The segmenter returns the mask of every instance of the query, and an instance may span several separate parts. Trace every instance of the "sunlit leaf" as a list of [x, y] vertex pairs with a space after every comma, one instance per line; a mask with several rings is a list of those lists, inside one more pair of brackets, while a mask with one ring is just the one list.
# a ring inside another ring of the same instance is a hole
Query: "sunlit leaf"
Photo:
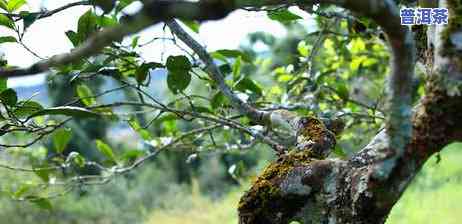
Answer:
[[146, 129], [142, 128], [138, 121], [134, 119], [130, 119], [129, 122], [129, 124], [133, 130], [137, 132], [143, 139], [144, 140], [151, 140], [152, 138], [151, 134]]
[[81, 101], [85, 106], [90, 106], [96, 104], [96, 100], [94, 97], [94, 95], [91, 90], [87, 85], [83, 84], [79, 84], [76, 88], [76, 90], [77, 94]]
[[96, 20], [97, 25], [99, 25], [101, 27], [109, 27], [117, 25], [118, 23], [117, 19], [113, 17], [107, 16], [98, 16]]
[[232, 71], [233, 75], [233, 79], [234, 81], [238, 80], [241, 75], [241, 63], [242, 59], [240, 55], [239, 57], [237, 57], [234, 63]]
[[278, 10], [272, 10], [267, 12], [268, 16], [270, 19], [278, 21], [284, 23], [290, 22], [296, 20], [301, 19], [303, 18], [291, 12], [287, 9], [280, 9]]
[[17, 199], [22, 198], [22, 196], [30, 190], [32, 186], [29, 184], [23, 184], [15, 191], [14, 192], [12, 195], [12, 197]]
[[8, 10], [7, 4], [8, 5], [6, 0], [0, 0], [0, 8], [6, 11]]
[[58, 153], [62, 153], [66, 148], [72, 137], [72, 133], [70, 129], [62, 128], [59, 129], [53, 133], [53, 138], [52, 138], [55, 151]]
[[99, 152], [100, 152], [106, 157], [113, 162], [117, 163], [117, 160], [113, 152], [112, 148], [101, 140], [97, 139], [99, 140], [96, 140], [96, 146]]
[[13, 12], [19, 9], [20, 8], [25, 4], [26, 4], [26, 0], [9, 0], [8, 3], [7, 7], [9, 12]]
[[309, 47], [305, 41], [300, 41], [297, 46], [297, 49], [300, 55], [304, 57], [310, 56], [309, 55], [310, 50]]
[[350, 44], [350, 49], [353, 54], [358, 53], [359, 53], [366, 50], [366, 46], [364, 41], [360, 38], [356, 38], [352, 40]]
[[0, 14], [0, 26], [3, 26], [11, 29], [15, 29], [15, 26], [13, 20], [12, 20], [6, 16], [2, 14]]

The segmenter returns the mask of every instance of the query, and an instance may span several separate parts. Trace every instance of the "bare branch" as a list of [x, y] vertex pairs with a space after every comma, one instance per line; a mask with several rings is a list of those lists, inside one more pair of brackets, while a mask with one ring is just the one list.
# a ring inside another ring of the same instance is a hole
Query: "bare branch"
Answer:
[[[37, 19], [41, 19], [44, 18], [49, 17], [57, 13], [61, 12], [65, 10], [76, 6], [80, 6], [91, 5], [90, 2], [91, 1], [78, 1], [80, 2], [76, 2], [70, 3], [68, 4], [49, 11], [48, 10], [37, 12], [30, 12], [30, 14], [33, 14], [38, 15]], [[0, 14], [11, 17], [16, 18], [18, 18], [18, 20], [23, 19], [23, 17], [21, 14], [13, 13], [0, 13]]]
[[264, 111], [260, 111], [240, 99], [230, 88], [225, 82], [224, 77], [220, 70], [213, 60], [213, 59], [204, 47], [195, 40], [174, 20], [171, 20], [166, 22], [166, 23], [173, 33], [196, 53], [205, 64], [208, 71], [209, 77], [216, 83], [218, 87], [225, 96], [230, 100], [233, 107], [250, 118], [254, 121], [258, 123], [265, 123], [264, 119], [268, 116]]

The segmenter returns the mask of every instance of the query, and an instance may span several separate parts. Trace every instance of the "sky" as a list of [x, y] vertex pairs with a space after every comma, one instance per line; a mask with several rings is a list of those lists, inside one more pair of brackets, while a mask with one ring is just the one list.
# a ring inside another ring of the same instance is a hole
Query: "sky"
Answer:
[[[283, 26], [277, 22], [268, 19], [264, 12], [251, 12], [243, 10], [239, 10], [232, 13], [223, 20], [206, 22], [201, 25], [199, 34], [191, 34], [210, 51], [221, 49], [236, 49], [245, 39], [248, 34], [253, 32], [260, 31], [268, 32], [278, 37], [284, 36], [286, 32]], [[42, 57], [47, 58], [57, 54], [68, 52], [73, 48], [64, 33], [69, 30], [76, 30], [77, 26], [77, 18], [90, 8], [87, 6], [78, 6], [67, 10], [36, 22], [29, 28], [24, 37], [24, 43], [32, 50]], [[25, 67], [30, 65], [40, 60], [18, 44], [10, 43], [0, 45], [0, 54], [4, 55], [10, 65]], [[139, 52], [143, 58], [149, 61], [160, 61], [170, 55], [181, 54], [181, 51], [167, 42], [158, 41], [141, 49]], [[45, 8], [50, 10], [77, 0], [29, 0], [27, 4], [22, 10], [38, 11]], [[11, 87], [19, 86], [36, 85], [44, 81], [45, 77], [43, 74], [29, 77], [9, 79], [7, 84]], [[162, 37], [164, 34], [162, 29], [162, 25], [156, 25], [145, 30], [136, 35], [140, 36], [139, 43], [144, 43], [154, 37]], [[141, 7], [141, 3], [136, 2], [127, 8], [127, 13], [132, 13], [137, 11]], [[0, 28], [0, 36], [15, 35], [5, 29]], [[297, 13], [309, 21], [310, 16], [297, 10]], [[162, 59], [162, 52], [166, 52]]]

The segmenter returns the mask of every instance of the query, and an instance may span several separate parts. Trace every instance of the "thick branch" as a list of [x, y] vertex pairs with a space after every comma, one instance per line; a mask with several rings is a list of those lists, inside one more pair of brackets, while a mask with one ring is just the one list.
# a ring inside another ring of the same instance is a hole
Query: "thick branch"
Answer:
[[227, 15], [233, 8], [225, 3], [204, 1], [206, 2], [172, 1], [146, 1], [141, 11], [129, 18], [127, 22], [114, 27], [108, 28], [96, 33], [81, 46], [68, 53], [53, 56], [49, 59], [38, 62], [28, 68], [22, 69], [0, 69], [0, 77], [15, 77], [33, 75], [48, 71], [53, 68], [73, 63], [97, 54], [105, 47], [115, 41], [120, 40], [129, 35], [140, 31], [154, 24], [167, 20], [172, 19], [174, 16], [180, 18], [197, 20], [214, 19], [220, 19]]

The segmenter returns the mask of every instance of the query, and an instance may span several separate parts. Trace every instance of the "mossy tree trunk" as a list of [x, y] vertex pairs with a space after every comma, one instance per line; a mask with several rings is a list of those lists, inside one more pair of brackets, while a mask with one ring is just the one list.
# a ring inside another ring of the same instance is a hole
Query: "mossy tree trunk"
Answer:
[[289, 223], [294, 220], [305, 224], [316, 223], [360, 223], [369, 224], [385, 222], [393, 206], [399, 199], [406, 188], [430, 156], [440, 151], [447, 145], [453, 142], [462, 140], [462, 96], [459, 90], [462, 85], [462, 41], [459, 37], [462, 33], [462, 2], [454, 0], [449, 1], [439, 1], [439, 7], [448, 7], [450, 12], [449, 24], [445, 26], [431, 27], [425, 32], [416, 32], [414, 38], [418, 45], [417, 61], [425, 66], [427, 71], [425, 95], [412, 110], [412, 135], [401, 152], [392, 146], [386, 130], [381, 132], [364, 148], [347, 161], [331, 159], [296, 162], [287, 167], [287, 162], [275, 161], [270, 165], [242, 198], [239, 207], [241, 224], [264, 224]]

